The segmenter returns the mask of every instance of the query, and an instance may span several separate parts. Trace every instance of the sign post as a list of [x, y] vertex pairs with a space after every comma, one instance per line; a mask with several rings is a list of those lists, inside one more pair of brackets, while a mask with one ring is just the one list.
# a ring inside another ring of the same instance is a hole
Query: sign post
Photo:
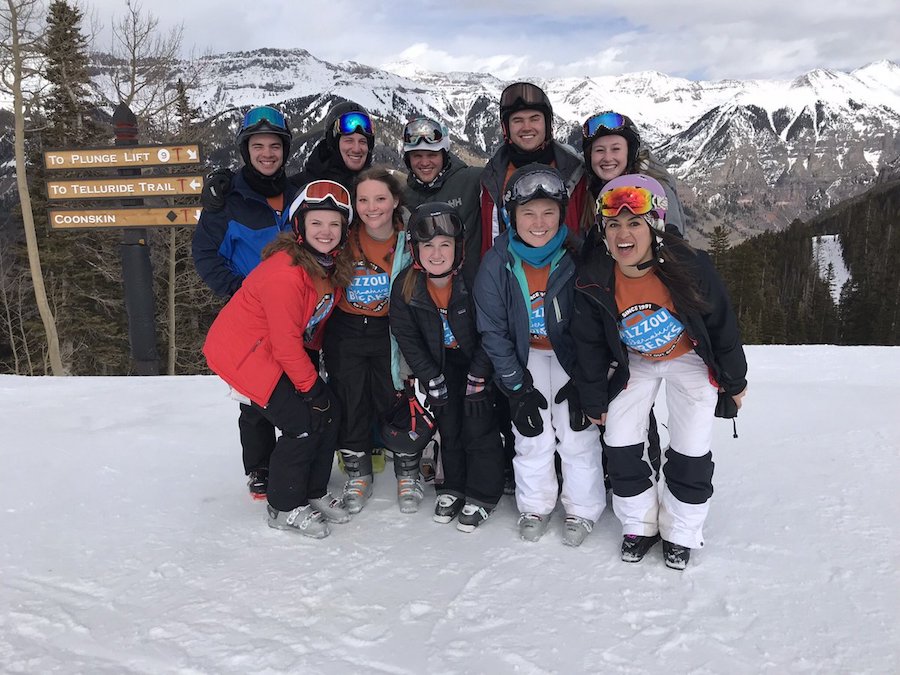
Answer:
[[[156, 343], [155, 305], [152, 283], [153, 276], [147, 240], [147, 230], [143, 228], [128, 228], [122, 230], [121, 254], [126, 311], [128, 320], [129, 342], [136, 371], [140, 375], [160, 375], [159, 358]], [[115, 133], [115, 146], [137, 146], [137, 118], [125, 103], [120, 103], [114, 111], [113, 122]], [[118, 173], [122, 176], [140, 176], [141, 168], [119, 168]], [[143, 199], [126, 199], [122, 202], [124, 206], [139, 206], [143, 204]], [[123, 156], [128, 154], [127, 149], [118, 150]], [[140, 154], [132, 150], [132, 155]]]
[[142, 176], [142, 168], [200, 164], [200, 148], [195, 144], [138, 146], [137, 141], [137, 118], [123, 102], [114, 110], [115, 147], [48, 150], [44, 152], [45, 169], [73, 172], [82, 169], [116, 168], [117, 177], [47, 180], [47, 193], [50, 201], [117, 199], [122, 207], [50, 208], [49, 213], [51, 229], [121, 228], [122, 234], [120, 249], [131, 355], [138, 375], [159, 375], [160, 367], [156, 343], [155, 304], [153, 293], [153, 277], [146, 228], [164, 226], [195, 226], [200, 219], [200, 205], [144, 207], [144, 197], [199, 196], [203, 183], [202, 175], [166, 175]]

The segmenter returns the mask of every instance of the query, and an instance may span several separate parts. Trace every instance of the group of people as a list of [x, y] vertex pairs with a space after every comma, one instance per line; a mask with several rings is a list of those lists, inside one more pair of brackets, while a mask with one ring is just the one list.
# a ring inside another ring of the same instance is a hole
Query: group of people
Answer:
[[[239, 428], [250, 494], [267, 500], [268, 525], [319, 539], [363, 509], [373, 492], [373, 449], [383, 445], [392, 450], [400, 512], [416, 512], [424, 498], [419, 421], [434, 419], [440, 439], [433, 520], [470, 533], [490, 517], [513, 476], [520, 538], [536, 542], [546, 531], [559, 499], [564, 509], [563, 543], [581, 545], [606, 507], [606, 480], [623, 529], [622, 560], [638, 562], [661, 538], [666, 565], [683, 570], [692, 550], [701, 546], [712, 486], [711, 436], [714, 414], [734, 415], [746, 390], [746, 365], [736, 317], [710, 259], [684, 242], [685, 218], [671, 176], [652, 158], [631, 118], [614, 111], [599, 112], [583, 124], [582, 156], [552, 138], [553, 109], [544, 91], [531, 83], [508, 85], [499, 99], [503, 144], [483, 169], [468, 166], [451, 152], [448, 128], [438, 120], [417, 116], [404, 127], [403, 156], [409, 172], [404, 186], [390, 169], [370, 166], [376, 131], [368, 111], [354, 102], [337, 103], [325, 117], [325, 134], [297, 176], [284, 174], [293, 134], [283, 115], [271, 106], [250, 109], [235, 138], [244, 164], [238, 172], [216, 171], [207, 178], [192, 250], [198, 272], [215, 293], [230, 298], [211, 327], [204, 348], [209, 367], [225, 381], [240, 404]], [[665, 380], [670, 441], [660, 475], [653, 402]], [[348, 477], [341, 495], [328, 493], [335, 450]], [[382, 426], [409, 399], [407, 434]], [[432, 418], [417, 405], [410, 386], [415, 379]]]

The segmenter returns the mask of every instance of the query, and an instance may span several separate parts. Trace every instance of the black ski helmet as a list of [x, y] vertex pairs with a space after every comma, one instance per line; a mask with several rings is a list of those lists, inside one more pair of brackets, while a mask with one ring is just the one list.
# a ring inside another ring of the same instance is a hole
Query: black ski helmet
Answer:
[[253, 107], [246, 113], [236, 135], [236, 143], [246, 166], [251, 166], [248, 147], [250, 137], [257, 134], [274, 134], [280, 138], [283, 146], [283, 156], [282, 169], [287, 159], [290, 151], [292, 136], [288, 122], [281, 112], [270, 106]]
[[396, 402], [387, 414], [381, 428], [381, 439], [387, 449], [399, 454], [416, 454], [422, 451], [434, 436], [436, 425], [435, 419], [418, 401], [411, 385], [407, 382], [404, 386], [404, 391], [398, 393]]
[[[355, 133], [360, 133], [366, 138], [369, 151], [366, 159], [365, 168], [371, 165], [374, 145], [374, 127], [369, 112], [362, 105], [349, 100], [333, 105], [326, 115], [324, 123], [325, 129], [325, 138], [328, 145], [334, 152], [338, 152], [338, 144], [340, 136]], [[349, 124], [342, 132], [341, 127], [342, 120]], [[358, 113], [358, 118], [353, 117], [352, 113]]]
[[500, 95], [500, 112], [501, 124], [504, 138], [508, 140], [509, 134], [508, 122], [511, 115], [515, 112], [523, 110], [536, 110], [544, 114], [545, 122], [545, 129], [546, 137], [545, 142], [549, 142], [552, 138], [552, 128], [553, 112], [551, 103], [545, 92], [539, 86], [526, 82], [517, 82], [507, 86]]
[[587, 119], [582, 126], [582, 145], [583, 155], [587, 169], [592, 172], [591, 153], [593, 142], [598, 138], [611, 135], [618, 135], [626, 139], [627, 147], [627, 154], [626, 173], [636, 171], [635, 162], [641, 146], [640, 135], [635, 124], [628, 116], [612, 111], [605, 111], [596, 114]]
[[416, 268], [424, 270], [419, 256], [418, 243], [430, 241], [440, 235], [448, 236], [454, 238], [454, 260], [450, 270], [436, 277], [445, 277], [454, 273], [461, 267], [464, 259], [464, 226], [456, 209], [446, 202], [427, 202], [417, 207], [409, 219], [407, 226], [407, 239]]
[[531, 163], [517, 169], [511, 176], [503, 195], [503, 207], [511, 229], [516, 229], [515, 213], [516, 207], [526, 204], [534, 199], [545, 198], [555, 201], [559, 205], [560, 217], [560, 226], [564, 225], [569, 197], [562, 174], [555, 168], [547, 165], [536, 163]]

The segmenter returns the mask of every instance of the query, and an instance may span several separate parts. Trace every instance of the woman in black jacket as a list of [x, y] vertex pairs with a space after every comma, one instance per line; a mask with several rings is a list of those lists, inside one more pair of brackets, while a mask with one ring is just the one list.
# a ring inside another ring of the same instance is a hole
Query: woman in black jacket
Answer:
[[502, 495], [504, 456], [493, 412], [493, 392], [490, 383], [492, 370], [491, 363], [481, 346], [475, 323], [474, 301], [459, 271], [463, 262], [464, 228], [456, 210], [447, 203], [429, 202], [418, 207], [408, 222], [407, 237], [414, 262], [413, 266], [403, 271], [392, 289], [389, 314], [391, 330], [407, 363], [426, 391], [428, 403], [434, 411], [441, 439], [441, 458], [444, 480], [437, 490], [434, 518], [435, 522], [448, 523], [458, 515], [457, 530], [471, 532], [490, 515]]
[[[712, 493], [713, 462], [710, 447], [713, 416], [720, 395], [739, 408], [746, 389], [746, 364], [737, 321], [724, 286], [708, 257], [665, 231], [667, 197], [659, 182], [643, 174], [621, 176], [608, 182], [598, 200], [597, 228], [605, 247], [596, 247], [580, 265], [576, 285], [575, 318], [570, 325], [580, 367], [576, 381], [585, 413], [596, 423], [606, 425], [605, 438], [614, 509], [623, 525], [622, 560], [637, 563], [661, 537], [667, 566], [682, 570], [686, 565], [692, 548], [703, 546], [702, 531]], [[662, 490], [657, 487], [654, 473], [644, 457], [647, 416], [664, 379], [666, 384], [670, 446], [667, 451]]]

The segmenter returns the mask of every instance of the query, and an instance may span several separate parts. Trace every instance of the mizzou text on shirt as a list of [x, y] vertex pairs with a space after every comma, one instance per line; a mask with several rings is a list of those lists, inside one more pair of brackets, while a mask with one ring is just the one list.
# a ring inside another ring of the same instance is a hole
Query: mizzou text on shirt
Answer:
[[673, 359], [688, 353], [693, 349], [684, 331], [684, 326], [674, 313], [671, 295], [654, 271], [638, 278], [627, 277], [616, 267], [615, 294], [619, 317], [619, 334], [624, 344], [632, 351], [650, 359]]

